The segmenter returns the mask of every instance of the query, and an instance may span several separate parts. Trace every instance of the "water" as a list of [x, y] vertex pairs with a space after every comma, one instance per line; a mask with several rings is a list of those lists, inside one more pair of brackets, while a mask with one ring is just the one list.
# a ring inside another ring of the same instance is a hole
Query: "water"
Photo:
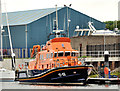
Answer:
[[19, 82], [15, 81], [17, 82], [11, 81], [7, 82], [9, 81], [3, 81], [5, 82], [0, 82], [0, 85], [1, 89], [118, 89], [116, 90], [120, 91], [120, 85], [101, 85], [93, 84], [89, 84], [85, 86], [60, 86], [46, 85], [30, 85], [26, 84], [28, 85], [23, 84], [19, 84]]

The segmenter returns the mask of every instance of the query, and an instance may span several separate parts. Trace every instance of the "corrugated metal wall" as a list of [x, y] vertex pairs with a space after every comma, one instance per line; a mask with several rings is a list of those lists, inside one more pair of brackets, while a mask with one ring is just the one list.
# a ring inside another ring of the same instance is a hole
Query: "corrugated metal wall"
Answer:
[[[47, 40], [47, 36], [51, 33], [49, 32], [52, 32], [54, 26], [53, 24], [53, 20], [54, 22], [56, 15], [55, 17], [55, 12], [53, 13], [48, 15], [44, 17], [39, 19], [40, 20], [34, 21], [35, 22], [29, 24], [28, 27], [28, 46], [31, 47], [34, 45], [39, 44], [45, 44]], [[93, 22], [96, 29], [103, 29], [105, 28], [105, 24], [99, 21], [88, 16], [81, 13], [70, 8], [68, 8], [68, 13], [69, 19], [72, 21], [69, 23], [69, 27], [70, 37], [72, 37], [75, 29], [78, 24], [80, 27], [81, 28], [88, 28], [88, 22], [91, 21]], [[59, 10], [58, 11], [58, 22], [59, 26], [58, 24], [59, 29], [65, 29], [65, 33], [67, 34], [67, 7], [63, 8]]]
[[[56, 18], [55, 19], [56, 15], [55, 13], [56, 12], [52, 13], [35, 21], [31, 23], [27, 24], [27, 42], [28, 40], [27, 45], [28, 48], [32, 48], [34, 44], [35, 45], [39, 45], [38, 44], [40, 45], [45, 44], [48, 38], [47, 37], [50, 33], [51, 32], [52, 32], [54, 27], [54, 23], [53, 23]], [[72, 37], [74, 33], [74, 31], [77, 25], [81, 26], [79, 27], [82, 28], [88, 28], [88, 22], [91, 21], [93, 22], [96, 29], [103, 29], [105, 28], [105, 24], [84, 14], [70, 8], [68, 8], [68, 16], [71, 21], [69, 24], [69, 29], [70, 37]], [[25, 33], [26, 26], [24, 25], [18, 25], [16, 26], [10, 26], [12, 40], [13, 44], [13, 48], [25, 48], [26, 46], [26, 31]], [[60, 30], [66, 30], [64, 31], [67, 35], [67, 7], [65, 7], [59, 10], [58, 11], [58, 24], [59, 24], [58, 26]], [[3, 39], [4, 43], [3, 46], [4, 48], [8, 48], [10, 47], [9, 45], [8, 36], [4, 36]], [[7, 30], [6, 27], [3, 29]], [[4, 32], [4, 35], [7, 35], [7, 33], [5, 34]]]
[[[11, 37], [13, 46], [13, 48], [25, 48], [25, 26], [24, 25], [21, 25], [17, 26], [10, 26]], [[9, 43], [10, 45], [9, 40], [7, 27], [4, 27], [5, 32], [3, 34], [3, 46], [6, 50], [6, 48], [10, 48], [10, 47]]]

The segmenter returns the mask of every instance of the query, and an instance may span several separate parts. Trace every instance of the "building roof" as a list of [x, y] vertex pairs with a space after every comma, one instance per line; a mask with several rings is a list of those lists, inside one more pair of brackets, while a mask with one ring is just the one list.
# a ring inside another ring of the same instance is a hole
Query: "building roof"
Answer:
[[[33, 10], [24, 11], [10, 12], [6, 13], [8, 14], [8, 19], [9, 25], [23, 25], [28, 24], [45, 16], [56, 11], [56, 8], [49, 8], [45, 9], [41, 9]], [[3, 26], [6, 26], [7, 25], [6, 20], [6, 15], [4, 12], [2, 15], [2, 22]], [[62, 8], [58, 7], [57, 10], [61, 9]]]
[[114, 31], [108, 30], [96, 30], [94, 26], [91, 24], [94, 22], [89, 21], [88, 24], [89, 29], [79, 29], [79, 26], [75, 28], [78, 28], [74, 30], [74, 32], [78, 32], [74, 34], [74, 37], [80, 36], [84, 36], [95, 35], [117, 35]]
[[90, 35], [117, 35], [114, 31], [108, 30], [98, 30], [94, 32]]

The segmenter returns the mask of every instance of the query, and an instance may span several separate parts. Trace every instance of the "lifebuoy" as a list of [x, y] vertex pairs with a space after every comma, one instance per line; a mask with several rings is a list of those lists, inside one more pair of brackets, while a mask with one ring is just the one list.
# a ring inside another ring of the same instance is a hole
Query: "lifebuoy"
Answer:
[[22, 64], [21, 66], [20, 64], [18, 65], [19, 69], [23, 69], [24, 65]]

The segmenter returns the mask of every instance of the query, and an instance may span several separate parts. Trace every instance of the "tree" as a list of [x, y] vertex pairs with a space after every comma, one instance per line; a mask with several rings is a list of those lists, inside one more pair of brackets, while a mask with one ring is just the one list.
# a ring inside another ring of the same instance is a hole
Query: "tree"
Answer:
[[[114, 30], [115, 27], [116, 29], [116, 21], [107, 21], [103, 22], [106, 24], [106, 29], [113, 30]], [[117, 21], [117, 27], [120, 31], [120, 21]]]

